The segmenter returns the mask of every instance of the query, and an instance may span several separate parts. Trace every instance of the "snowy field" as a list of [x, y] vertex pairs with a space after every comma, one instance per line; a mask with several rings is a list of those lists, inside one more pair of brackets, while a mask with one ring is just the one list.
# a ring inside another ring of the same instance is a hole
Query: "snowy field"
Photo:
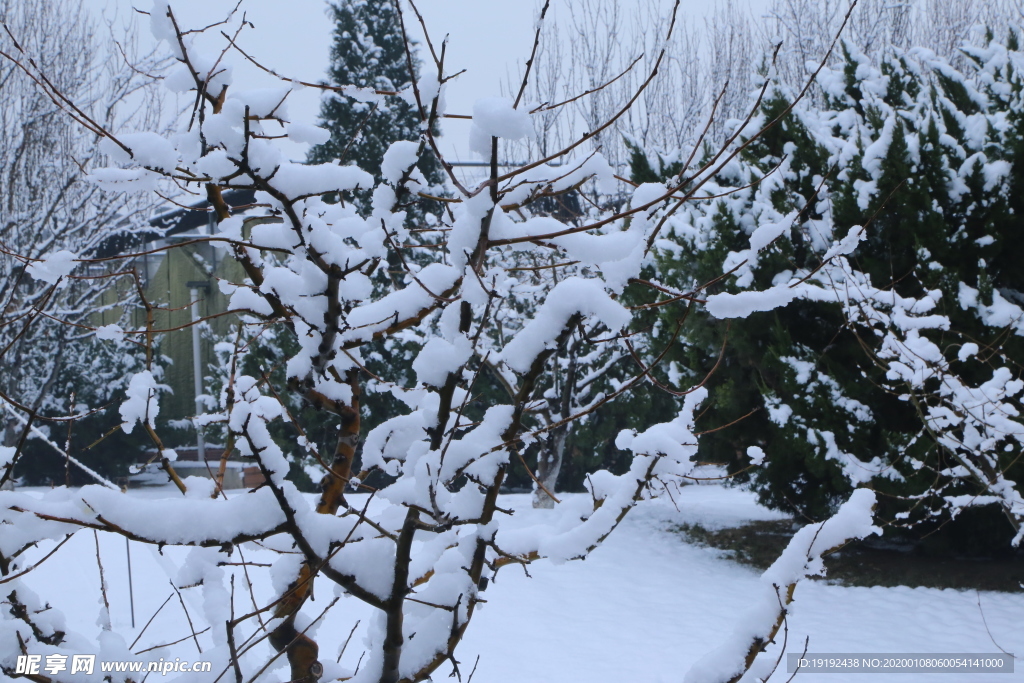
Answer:
[[[684, 521], [715, 529], [779, 516], [758, 506], [749, 492], [715, 485], [688, 486], [676, 496], [678, 511], [668, 501], [643, 504], [588, 560], [557, 566], [545, 561], [530, 566], [531, 579], [517, 566], [504, 567], [484, 594], [488, 602], [477, 614], [458, 653], [464, 681], [480, 655], [473, 683], [660, 683], [681, 681], [692, 663], [722, 642], [757, 592], [759, 572], [723, 558], [721, 551], [687, 544], [671, 527]], [[1024, 654], [1024, 594], [980, 593], [987, 629], [975, 592], [918, 588], [848, 588], [810, 580], [799, 586], [789, 624], [789, 652], [802, 652], [805, 637], [810, 637], [809, 652], [996, 653], [992, 638], [1008, 651]], [[142, 544], [131, 543], [136, 629], [131, 629], [125, 540], [101, 535], [101, 552], [114, 628], [131, 642], [162, 603], [171, 597], [133, 648], [133, 652], [185, 638], [182, 643], [142, 655], [199, 659], [181, 604], [170, 586], [189, 551], [167, 547], [162, 555]], [[69, 628], [94, 637], [102, 606], [97, 603], [98, 574], [93, 533], [83, 530], [28, 578], [29, 584], [66, 613]], [[323, 642], [342, 642], [359, 620], [360, 624], [340, 664], [354, 669], [361, 653], [360, 634], [372, 611], [355, 600], [342, 598], [319, 627]], [[896, 680], [902, 683], [937, 681], [1024, 681], [1024, 663], [1017, 662], [1017, 674], [797, 674], [795, 681], [836, 683]], [[253, 567], [254, 596], [239, 582], [235, 588], [236, 616], [252, 610], [253, 599], [262, 606], [272, 598], [267, 569]], [[507, 496], [500, 505], [516, 508], [515, 524], [533, 523], [550, 512], [531, 510], [526, 495]], [[206, 628], [200, 587], [180, 591], [196, 631]], [[315, 600], [303, 609], [311, 618], [320, 613], [332, 598], [327, 581], [321, 579]], [[326, 677], [337, 671], [337, 652], [321, 651]], [[281, 657], [279, 668], [269, 668], [264, 680], [285, 682], [288, 670]], [[264, 642], [247, 655], [256, 667], [272, 653]], [[245, 561], [272, 562], [268, 551], [246, 547]], [[175, 491], [147, 490], [133, 495], [166, 496]], [[213, 681], [218, 672], [180, 680]], [[198, 635], [199, 647], [210, 643], [208, 632]], [[786, 681], [785, 663], [772, 680]], [[450, 668], [446, 664], [435, 680], [445, 680]], [[253, 631], [239, 628], [241, 639]]]

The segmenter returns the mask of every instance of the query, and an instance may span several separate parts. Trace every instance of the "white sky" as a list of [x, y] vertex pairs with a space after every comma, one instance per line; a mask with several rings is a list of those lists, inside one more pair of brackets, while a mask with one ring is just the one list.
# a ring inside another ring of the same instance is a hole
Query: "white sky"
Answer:
[[[445, 33], [450, 34], [447, 63], [452, 73], [464, 68], [468, 71], [450, 84], [447, 95], [449, 113], [471, 114], [475, 99], [501, 94], [501, 85], [529, 56], [539, 4], [536, 0], [417, 0], [433, 39], [439, 43]], [[259, 61], [281, 73], [310, 82], [322, 80], [326, 70], [333, 26], [327, 15], [325, 0], [243, 0], [242, 8], [257, 29], [244, 32], [239, 43]], [[171, 4], [194, 27], [219, 20], [234, 6], [237, 0], [176, 0]], [[291, 94], [289, 113], [293, 120], [314, 123], [319, 110], [319, 92], [311, 88]], [[449, 120], [445, 122], [443, 144], [453, 159], [468, 159], [466, 141], [469, 126], [465, 123]], [[98, 13], [117, 14], [120, 22], [133, 14], [132, 6], [148, 11], [150, 0], [84, 0]], [[234, 55], [236, 88], [265, 87], [276, 83], [273, 79], [253, 67], [240, 63], [240, 55]], [[715, 7], [716, 0], [682, 0], [682, 12], [692, 20], [698, 20]], [[761, 12], [770, 0], [736, 0], [736, 5]], [[304, 158], [306, 148], [295, 145], [287, 151], [295, 158]], [[140, 33], [149, 39], [148, 20], [143, 22]], [[407, 25], [418, 30], [418, 22], [411, 16]], [[631, 0], [625, 0], [624, 7], [628, 9]]]

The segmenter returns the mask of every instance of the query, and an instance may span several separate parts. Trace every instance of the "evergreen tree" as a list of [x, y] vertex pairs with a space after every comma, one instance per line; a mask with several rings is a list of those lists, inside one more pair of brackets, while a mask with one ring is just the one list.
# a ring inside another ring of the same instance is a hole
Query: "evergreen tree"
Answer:
[[[333, 92], [323, 99], [320, 113], [321, 125], [331, 131], [332, 139], [311, 149], [308, 159], [310, 163], [323, 163], [338, 160], [343, 164], [354, 163], [380, 180], [382, 156], [394, 141], [418, 140], [421, 134], [421, 119], [410, 90], [408, 60], [396, 4], [391, 0], [341, 0], [331, 4], [329, 11], [335, 23], [328, 73], [328, 84], [336, 86], [354, 85], [359, 88], [387, 92], [405, 92], [403, 97], [379, 96], [366, 99]], [[440, 185], [442, 181], [440, 166], [432, 155], [422, 155], [418, 166], [430, 185]]]
[[[843, 66], [820, 76], [823, 106], [799, 107], [718, 176], [708, 194], [727, 195], [689, 210], [672, 228], [679, 248], [660, 250], [661, 281], [679, 288], [721, 276], [723, 263], [737, 270], [707, 292], [767, 289], [796, 273], [815, 273], [825, 250], [856, 226], [865, 226], [865, 237], [850, 263], [862, 279], [894, 298], [935, 301], [934, 313], [948, 318], [948, 330], [923, 330], [920, 335], [944, 349], [946, 363], [971, 382], [982, 383], [995, 367], [1017, 367], [1024, 354], [1019, 304], [1024, 302], [1021, 272], [1015, 263], [1024, 161], [1021, 80], [1015, 70], [1016, 39], [964, 51], [974, 70], [964, 75], [933, 55], [920, 60], [893, 48], [871, 58], [848, 45]], [[868, 485], [882, 493], [879, 510], [884, 517], [933, 529], [951, 499], [984, 493], [964, 481], [950, 452], [930, 435], [921, 414], [940, 402], [910, 397], [882, 358], [887, 336], [875, 319], [856, 319], [831, 302], [805, 300], [727, 324], [699, 310], [672, 358], [681, 372], [703, 373], [715, 366], [726, 337], [729, 345], [711, 381], [712, 403], [702, 428], [711, 429], [743, 418], [742, 424], [702, 437], [702, 459], [727, 463], [734, 473], [747, 469], [746, 445], [758, 444], [769, 454], [763, 466], [753, 470], [753, 484], [765, 504], [819, 520], [831, 513], [855, 486]], [[958, 522], [960, 533], [944, 536], [961, 551], [1004, 547], [1011, 530], [995, 507]], [[649, 182], [678, 174], [667, 158], [634, 151], [633, 178]], [[761, 251], [751, 250], [750, 234], [763, 224], [789, 220], [777, 239]], [[762, 105], [762, 121], [772, 120], [787, 108], [791, 94], [780, 88]], [[999, 469], [1012, 480], [1024, 475], [1011, 440]], [[986, 351], [976, 361], [957, 353], [974, 342]], [[922, 502], [923, 493], [942, 491]]]

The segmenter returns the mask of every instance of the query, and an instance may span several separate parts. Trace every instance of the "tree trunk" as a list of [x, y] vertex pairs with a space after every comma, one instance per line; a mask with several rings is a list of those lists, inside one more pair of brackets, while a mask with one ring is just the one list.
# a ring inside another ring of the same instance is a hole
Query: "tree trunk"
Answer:
[[[548, 437], [543, 443], [538, 458], [537, 480], [540, 484], [535, 484], [532, 503], [534, 508], [549, 509], [553, 508], [555, 503], [553, 496], [562, 464], [567, 442], [571, 432], [571, 421], [551, 431]], [[561, 393], [557, 404], [557, 412], [553, 410], [553, 421], [565, 421], [571, 415], [572, 403], [576, 388], [577, 357], [579, 345], [578, 341], [574, 344], [568, 344], [569, 363], [564, 379], [561, 383]]]
[[569, 432], [568, 427], [566, 426], [554, 431], [544, 443], [538, 461], [537, 478], [541, 486], [535, 485], [532, 504], [534, 508], [550, 509], [554, 507], [555, 501], [547, 492], [554, 493], [562, 463]]

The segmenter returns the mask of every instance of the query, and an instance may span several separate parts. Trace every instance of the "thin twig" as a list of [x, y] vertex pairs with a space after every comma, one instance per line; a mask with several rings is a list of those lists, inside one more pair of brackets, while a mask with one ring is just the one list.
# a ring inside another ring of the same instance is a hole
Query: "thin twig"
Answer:
[[173, 593], [169, 595], [161, 605], [153, 614], [136, 637], [128, 649], [131, 650], [138, 642], [156, 617], [162, 610], [174, 595]]
[[178, 588], [174, 585], [173, 581], [169, 581], [172, 588], [176, 593], [184, 613], [188, 622], [192, 637], [200, 654], [202, 653], [202, 649], [198, 641], [197, 634], [194, 628], [192, 621], [181, 594]]
[[111, 626], [110, 607], [106, 587], [105, 576], [100, 554], [100, 548], [97, 531], [93, 530], [96, 552], [96, 559], [98, 567], [102, 600], [105, 612], [102, 625], [103, 630], [110, 631], [112, 627]]

